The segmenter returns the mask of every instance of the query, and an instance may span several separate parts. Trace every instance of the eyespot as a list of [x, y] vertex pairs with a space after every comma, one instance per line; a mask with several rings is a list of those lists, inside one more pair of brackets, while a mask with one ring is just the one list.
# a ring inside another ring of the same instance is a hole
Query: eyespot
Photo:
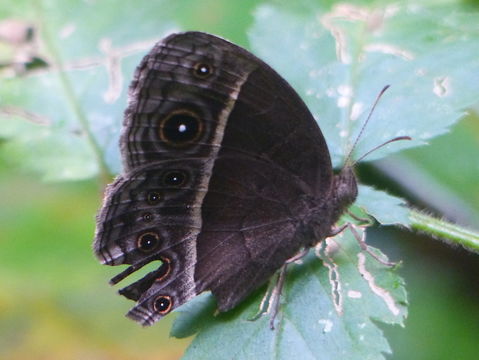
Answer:
[[142, 234], [138, 237], [137, 244], [138, 249], [146, 253], [152, 252], [153, 251], [159, 246], [160, 242], [160, 238], [158, 234], [154, 232], [147, 232]]
[[153, 220], [153, 216], [152, 213], [148, 212], [142, 214], [142, 220], [146, 222], [149, 222]]
[[162, 195], [159, 192], [155, 191], [151, 191], [147, 193], [146, 199], [148, 204], [151, 205], [155, 205], [159, 203], [162, 199]]
[[165, 257], [161, 257], [162, 264], [160, 268], [159, 267], [160, 272], [159, 272], [155, 281], [161, 282], [162, 281], [170, 274], [171, 270], [171, 261], [170, 259]]
[[193, 143], [201, 136], [203, 129], [203, 124], [198, 114], [197, 114], [189, 110], [181, 109], [172, 112], [162, 119], [160, 120], [159, 129], [159, 133], [161, 140], [165, 142], [168, 145], [179, 147], [187, 146]]
[[154, 310], [158, 313], [163, 315], [168, 313], [171, 309], [173, 305], [173, 302], [170, 296], [164, 295], [160, 295], [155, 299], [153, 304]]
[[183, 185], [187, 182], [188, 177], [186, 173], [187, 172], [185, 172], [181, 170], [171, 170], [166, 172], [163, 176], [162, 181], [163, 185], [173, 187], [179, 187]]
[[198, 62], [200, 63], [196, 63], [193, 69], [193, 72], [194, 76], [200, 79], [204, 79], [212, 75], [214, 71], [213, 68], [210, 64], [202, 62]]

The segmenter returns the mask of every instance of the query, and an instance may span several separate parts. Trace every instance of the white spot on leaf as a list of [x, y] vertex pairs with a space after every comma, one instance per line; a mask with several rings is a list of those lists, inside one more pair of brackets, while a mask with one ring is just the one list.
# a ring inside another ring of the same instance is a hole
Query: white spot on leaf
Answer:
[[336, 55], [338, 60], [345, 64], [350, 64], [352, 60], [351, 52], [347, 30], [342, 24], [344, 21], [351, 22], [361, 22], [366, 26], [368, 30], [373, 31], [380, 29], [383, 25], [383, 15], [381, 11], [371, 10], [367, 8], [349, 4], [338, 4], [333, 6], [332, 11], [329, 12], [320, 17], [320, 21], [323, 27], [327, 29], [335, 40], [336, 50]]
[[386, 305], [393, 315], [397, 316], [400, 314], [400, 310], [396, 304], [391, 294], [386, 290], [378, 286], [375, 282], [375, 277], [365, 268], [366, 256], [361, 252], [357, 254], [358, 258], [358, 270], [362, 276], [367, 282], [372, 291], [384, 301]]
[[[340, 280], [340, 273], [337, 264], [333, 261], [333, 256], [338, 250], [338, 246], [334, 239], [330, 238], [326, 238], [323, 243], [319, 245], [316, 249], [318, 256], [322, 258], [325, 266], [327, 267], [328, 271], [329, 282], [331, 286], [331, 293], [335, 310], [339, 314], [343, 314], [343, 305], [342, 286]], [[324, 255], [320, 256], [321, 248]]]
[[323, 333], [328, 333], [332, 330], [333, 326], [333, 322], [331, 320], [325, 319], [321, 319], [317, 322], [322, 325], [323, 325]]
[[414, 59], [414, 55], [413, 53], [409, 51], [390, 44], [380, 43], [376, 43], [374, 44], [370, 44], [365, 47], [365, 51], [370, 52], [379, 52], [385, 54], [393, 55], [399, 57], [400, 57], [406, 60], [410, 60]]
[[337, 93], [340, 95], [337, 101], [337, 106], [341, 108], [343, 108], [349, 106], [353, 94], [353, 90], [351, 86], [349, 85], [339, 85], [337, 89]]
[[343, 97], [339, 97], [337, 101], [337, 106], [340, 108], [344, 108], [348, 106], [350, 102], [351, 99], [349, 97], [345, 97], [341, 96]]
[[343, 96], [351, 97], [353, 93], [353, 90], [351, 86], [349, 85], [339, 85], [337, 89], [338, 93]]
[[386, 18], [390, 18], [396, 15], [401, 9], [399, 5], [397, 4], [391, 4], [386, 7], [384, 11], [384, 17]]
[[73, 34], [76, 29], [76, 25], [72, 24], [68, 24], [61, 29], [59, 34], [61, 39], [65, 39], [69, 37], [72, 33]]
[[354, 103], [351, 110], [351, 114], [350, 117], [351, 121], [353, 121], [357, 120], [362, 113], [364, 109], [364, 104], [359, 102], [355, 103]]
[[449, 95], [451, 86], [450, 82], [450, 78], [446, 76], [447, 77], [440, 77], [434, 78], [433, 90], [434, 94], [440, 97], [444, 97]]
[[362, 293], [358, 291], [353, 290], [349, 290], [347, 294], [349, 298], [358, 299], [362, 297]]
[[421, 77], [425, 75], [427, 72], [427, 70], [423, 68], [419, 68], [415, 70], [415, 74], [418, 76], [422, 76]]

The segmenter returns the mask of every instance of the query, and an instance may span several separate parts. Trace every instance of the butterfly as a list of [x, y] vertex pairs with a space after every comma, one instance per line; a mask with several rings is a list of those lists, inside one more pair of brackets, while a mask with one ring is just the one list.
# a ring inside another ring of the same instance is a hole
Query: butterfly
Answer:
[[219, 311], [226, 311], [233, 308], [264, 283], [293, 256], [337, 232], [336, 222], [357, 196], [356, 178], [350, 166], [345, 166], [340, 173], [334, 174], [326, 142], [317, 123], [300, 97], [280, 75], [264, 62], [246, 50], [221, 38], [201, 32], [184, 32], [170, 35], [155, 45], [139, 64], [129, 90], [129, 102], [125, 114], [120, 142], [124, 172], [106, 189], [103, 205], [98, 214], [93, 251], [104, 265], [131, 265], [110, 281], [115, 284], [146, 265], [156, 261], [160, 265], [142, 278], [120, 290], [121, 294], [137, 303], [126, 315], [144, 325], [151, 325], [176, 308], [204, 291], [211, 291], [216, 299]]

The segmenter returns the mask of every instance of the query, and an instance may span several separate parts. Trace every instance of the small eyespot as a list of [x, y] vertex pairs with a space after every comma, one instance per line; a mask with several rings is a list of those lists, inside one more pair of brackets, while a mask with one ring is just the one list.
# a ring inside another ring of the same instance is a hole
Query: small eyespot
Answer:
[[152, 191], [148, 192], [146, 197], [148, 205], [155, 205], [159, 203], [162, 199], [162, 197], [160, 193], [156, 191]]
[[178, 187], [184, 185], [187, 181], [188, 176], [187, 175], [184, 171], [180, 170], [170, 170], [172, 171], [167, 171], [164, 175], [162, 181], [165, 186]]
[[137, 244], [138, 249], [146, 253], [152, 252], [153, 251], [159, 246], [160, 242], [160, 238], [158, 234], [154, 232], [147, 232], [142, 234], [138, 237]]
[[171, 309], [173, 305], [173, 302], [170, 296], [164, 295], [159, 295], [154, 301], [153, 305], [156, 312], [162, 315], [167, 314]]
[[200, 63], [196, 63], [193, 69], [193, 72], [194, 76], [200, 79], [205, 79], [213, 74], [214, 71], [212, 66], [209, 64], [202, 62], [198, 62]]
[[159, 127], [159, 133], [161, 140], [165, 142], [165, 144], [177, 147], [183, 147], [191, 144], [198, 140], [202, 133], [203, 129], [203, 124], [199, 115], [192, 111], [184, 109], [180, 109], [172, 112], [160, 120]]
[[153, 220], [153, 215], [151, 213], [147, 212], [142, 214], [142, 218], [144, 222], [149, 222]]

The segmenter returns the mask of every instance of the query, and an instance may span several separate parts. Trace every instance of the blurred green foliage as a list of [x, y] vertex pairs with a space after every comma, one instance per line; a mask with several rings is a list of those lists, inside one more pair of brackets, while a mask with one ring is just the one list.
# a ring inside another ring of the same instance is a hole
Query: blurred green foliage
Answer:
[[[174, 359], [180, 357], [188, 341], [168, 338], [171, 316], [146, 331], [121, 316], [131, 305], [126, 301], [121, 301], [105, 283], [117, 271], [99, 266], [90, 249], [94, 226], [94, 215], [100, 202], [101, 188], [95, 180], [79, 181], [72, 183], [42, 183], [31, 169], [23, 167], [30, 157], [34, 168], [39, 155], [14, 149], [5, 141], [0, 144], [0, 302], [0, 359]], [[394, 352], [393, 359], [476, 359], [478, 347], [476, 335], [479, 331], [479, 261], [477, 257], [428, 238], [388, 228], [373, 230], [367, 239], [396, 260], [402, 259], [404, 263], [402, 274], [406, 279], [410, 296], [410, 313], [405, 329], [383, 326]], [[92, 17], [91, 42], [71, 43], [58, 51], [65, 58], [81, 51], [98, 52], [98, 33], [109, 32], [115, 41], [142, 38], [147, 34], [153, 38], [168, 27], [199, 30], [219, 34], [243, 46], [248, 45], [246, 31], [253, 21], [252, 12], [261, 1], [151, 1], [151, 8], [138, 8], [133, 1], [117, 2], [101, 1], [102, 10], [96, 13], [78, 12], [78, 1], [31, 0], [7, 0], [0, 3], [0, 19], [26, 19], [37, 27], [42, 23], [41, 14], [52, 21], [42, 31], [54, 28], [55, 22], [67, 17]], [[395, 175], [393, 181], [384, 179], [381, 186], [408, 198], [415, 205], [436, 209], [441, 214], [476, 227], [479, 219], [479, 118], [471, 115], [448, 134], [433, 140], [431, 146], [408, 151], [396, 156], [398, 165], [407, 160], [409, 172]], [[417, 189], [407, 185], [407, 178], [422, 179], [424, 174], [440, 186], [433, 188], [427, 182]], [[366, 166], [360, 170], [364, 181], [377, 184], [378, 171]], [[99, 94], [90, 82], [98, 73], [85, 80], [83, 91], [85, 101]], [[158, 24], [142, 27], [143, 17], [151, 18], [153, 10], [158, 12]], [[0, 107], [11, 95], [2, 90], [2, 82], [11, 81], [0, 77]], [[60, 137], [58, 146], [72, 145]], [[121, 112], [111, 115], [114, 120], [120, 122]], [[109, 163], [112, 172], [118, 170], [119, 164]], [[12, 124], [2, 124], [2, 134]], [[57, 98], [58, 105], [57, 112], [64, 106]], [[66, 164], [52, 163], [56, 169]], [[119, 27], [117, 17], [124, 19]], [[0, 46], [0, 62], [4, 62], [1, 51]], [[117, 101], [124, 101], [124, 94]]]

